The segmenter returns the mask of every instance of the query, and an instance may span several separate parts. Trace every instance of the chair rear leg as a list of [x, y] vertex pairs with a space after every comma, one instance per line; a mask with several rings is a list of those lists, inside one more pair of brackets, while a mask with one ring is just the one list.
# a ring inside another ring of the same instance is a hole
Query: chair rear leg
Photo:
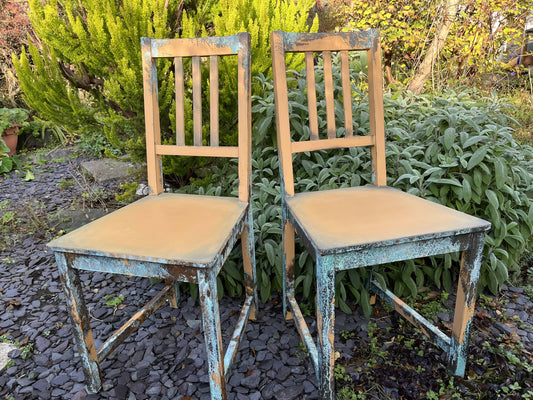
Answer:
[[294, 284], [295, 250], [295, 232], [294, 228], [288, 220], [284, 211], [283, 213], [283, 233], [282, 231], [283, 239], [283, 312], [285, 319], [289, 320], [293, 319], [293, 315], [288, 309], [288, 298], [294, 298]]
[[172, 281], [171, 280], [167, 280], [166, 282], [168, 286], [168, 284], [172, 284], [173, 286], [173, 291], [172, 296], [169, 300], [172, 308], [178, 308], [181, 299], [180, 298], [181, 294], [180, 293], [180, 282], [176, 280]]
[[453, 375], [464, 377], [467, 355], [467, 349], [470, 332], [469, 332], [474, 312], [477, 292], [477, 286], [480, 270], [484, 239], [484, 232], [473, 235], [470, 241], [470, 247], [462, 252], [461, 263], [457, 293], [450, 348], [448, 356], [448, 368]]
[[250, 208], [246, 223], [242, 233], [241, 240], [244, 269], [244, 273], [246, 296], [253, 296], [254, 302], [254, 306], [251, 311], [249, 319], [255, 320], [256, 318], [255, 313], [259, 306], [258, 299], [255, 251], [252, 212]]
[[335, 311], [334, 307], [335, 297], [335, 271], [334, 266], [330, 259], [316, 255], [317, 275], [317, 304], [318, 356], [318, 368], [319, 374], [318, 378], [320, 399], [324, 399], [333, 400], [335, 396], [334, 383], [334, 329]]
[[220, 321], [219, 306], [217, 296], [217, 288], [215, 268], [204, 271], [198, 271], [199, 288], [203, 327], [207, 351], [207, 355], [211, 395], [211, 399], [216, 400], [227, 400], [226, 385], [226, 381], [224, 373], [224, 367], [222, 347], [222, 341]]
[[63, 288], [72, 322], [74, 339], [77, 345], [80, 356], [88, 390], [95, 393], [101, 389], [102, 381], [100, 369], [92, 331], [89, 322], [89, 317], [84, 299], [78, 271], [70, 266], [66, 256], [62, 253], [56, 252], [55, 256], [58, 267], [61, 280], [63, 284]]

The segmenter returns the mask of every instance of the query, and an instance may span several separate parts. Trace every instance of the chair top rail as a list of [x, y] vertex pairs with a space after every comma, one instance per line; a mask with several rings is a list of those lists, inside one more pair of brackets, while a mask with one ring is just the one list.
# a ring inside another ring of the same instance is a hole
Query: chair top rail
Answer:
[[[146, 37], [141, 39], [143, 59], [143, 72], [145, 108], [145, 118], [148, 179], [153, 194], [159, 194], [163, 192], [162, 156], [189, 156], [238, 158], [239, 190], [239, 200], [249, 201], [250, 188], [251, 148], [251, 73], [250, 46], [251, 38], [249, 33], [242, 32], [233, 36], [198, 38], [157, 39]], [[238, 112], [238, 146], [221, 145], [219, 138], [219, 81], [218, 56], [236, 56], [237, 66], [236, 93]], [[176, 77], [175, 87], [176, 105], [176, 144], [168, 144], [162, 143], [159, 109], [157, 60], [162, 58], [173, 59]], [[204, 62], [208, 67], [209, 96], [202, 93], [202, 66]], [[185, 143], [185, 117], [192, 119], [193, 144]], [[192, 82], [185, 82], [183, 58], [191, 58]], [[185, 115], [184, 95], [192, 98], [192, 115]], [[204, 135], [203, 125], [209, 121], [209, 145], [203, 143]], [[206, 119], [202, 111], [203, 105], [208, 105], [209, 111]], [[187, 85], [187, 94], [183, 85]], [[190, 97], [188, 91], [193, 91]]]
[[150, 43], [151, 55], [154, 58], [178, 57], [209, 56], [237, 55], [243, 45], [239, 37], [246, 35], [244, 32], [239, 34], [230, 36], [218, 37], [187, 38], [181, 39], [156, 39], [145, 37], [141, 39], [141, 43]]
[[370, 29], [363, 32], [345, 32], [332, 34], [330, 33], [307, 33], [303, 34], [297, 33], [276, 31], [275, 34], [281, 34], [283, 37], [283, 46], [285, 52], [311, 52], [334, 51], [362, 51], [371, 49], [375, 40], [379, 37], [379, 31], [376, 29]]
[[[378, 28], [363, 31], [336, 33], [294, 33], [279, 31], [272, 32], [271, 39], [277, 129], [281, 171], [282, 169], [285, 195], [294, 196], [293, 154], [317, 150], [356, 147], [370, 147], [372, 162], [372, 182], [378, 186], [386, 186], [385, 151], [381, 64], [381, 51]], [[327, 140], [318, 132], [317, 115], [314, 109], [317, 105], [316, 83], [313, 76], [307, 78], [309, 114], [309, 128], [310, 140], [298, 140], [291, 135], [291, 127], [289, 111], [289, 92], [287, 82], [287, 74], [286, 53], [305, 53], [306, 66], [309, 71], [313, 68], [314, 53], [321, 53], [324, 61], [324, 97]], [[358, 135], [353, 126], [351, 86], [349, 74], [349, 61], [348, 52], [366, 51], [367, 55], [368, 70], [369, 132], [365, 135]], [[331, 79], [332, 75], [331, 52], [340, 52], [345, 137], [337, 137], [334, 90], [336, 90]]]

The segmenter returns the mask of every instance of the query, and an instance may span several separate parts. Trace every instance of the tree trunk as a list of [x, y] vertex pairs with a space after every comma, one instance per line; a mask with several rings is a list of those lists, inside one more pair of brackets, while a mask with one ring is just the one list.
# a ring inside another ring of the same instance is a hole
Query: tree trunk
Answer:
[[430, 76], [434, 65], [443, 47], [451, 27], [456, 17], [460, 0], [443, 0], [442, 23], [436, 27], [435, 36], [428, 50], [424, 59], [420, 65], [413, 79], [409, 84], [408, 89], [415, 94], [420, 94], [422, 91], [425, 83]]

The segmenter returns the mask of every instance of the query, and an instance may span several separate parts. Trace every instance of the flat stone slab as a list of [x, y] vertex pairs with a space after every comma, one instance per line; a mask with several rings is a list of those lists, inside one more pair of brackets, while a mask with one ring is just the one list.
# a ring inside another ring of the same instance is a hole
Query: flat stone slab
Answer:
[[75, 156], [78, 150], [79, 149], [75, 146], [72, 146], [68, 147], [62, 147], [54, 149], [47, 153], [46, 158], [48, 160], [67, 159], [71, 158]]
[[83, 162], [80, 166], [85, 170], [94, 178], [96, 182], [104, 182], [116, 179], [124, 179], [128, 177], [130, 172], [134, 167], [133, 163], [110, 159], [101, 159], [99, 160], [95, 160]]
[[9, 356], [8, 358], [8, 353], [13, 350], [18, 349], [16, 348], [18, 347], [13, 344], [5, 343], [0, 343], [0, 371], [2, 371], [10, 360]]
[[22, 160], [31, 162], [35, 164], [40, 162], [56, 160], [66, 160], [71, 159], [77, 156], [78, 150], [77, 146], [70, 146], [68, 147], [61, 147], [53, 149], [45, 153], [40, 152], [36, 153], [32, 152], [27, 154], [22, 155]]

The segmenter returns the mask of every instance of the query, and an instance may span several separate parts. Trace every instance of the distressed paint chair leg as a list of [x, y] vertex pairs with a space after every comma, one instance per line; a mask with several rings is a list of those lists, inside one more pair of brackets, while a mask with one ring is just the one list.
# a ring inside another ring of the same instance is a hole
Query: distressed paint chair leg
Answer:
[[328, 258], [316, 255], [317, 275], [317, 318], [318, 340], [318, 368], [319, 374], [318, 379], [320, 399], [324, 399], [333, 400], [335, 395], [334, 386], [334, 329], [335, 311], [334, 307], [335, 297], [335, 272], [333, 263]]
[[287, 321], [293, 319], [293, 315], [288, 309], [288, 298], [294, 297], [294, 274], [295, 252], [295, 230], [288, 220], [285, 214], [288, 211], [283, 211], [283, 233], [282, 231], [283, 238], [283, 313]]
[[217, 295], [216, 275], [213, 268], [206, 271], [198, 271], [198, 275], [200, 300], [202, 311], [202, 318], [204, 334], [206, 344], [211, 395], [211, 399], [216, 400], [227, 400], [222, 347], [222, 341], [219, 310]]
[[467, 349], [470, 331], [469, 332], [474, 312], [477, 289], [484, 239], [484, 233], [472, 235], [470, 247], [462, 253], [454, 319], [449, 353], [448, 356], [448, 368], [453, 375], [464, 377], [467, 355]]
[[256, 268], [255, 251], [252, 212], [250, 208], [245, 226], [242, 233], [241, 241], [243, 258], [246, 292], [246, 296], [253, 296], [254, 300], [254, 306], [250, 314], [250, 319], [255, 321], [256, 317], [255, 314], [258, 307], [257, 282]]
[[101, 389], [102, 383], [101, 374], [97, 358], [97, 352], [95, 346], [92, 332], [89, 321], [89, 316], [84, 299], [78, 271], [70, 266], [64, 254], [55, 252], [55, 256], [61, 280], [63, 284], [63, 288], [72, 322], [74, 339], [77, 345], [80, 356], [85, 377], [88, 391], [96, 393]]
[[173, 287], [173, 291], [172, 296], [169, 300], [172, 308], [178, 308], [178, 307], [180, 303], [180, 282], [176, 280], [174, 281], [166, 281], [167, 285], [172, 283]]

